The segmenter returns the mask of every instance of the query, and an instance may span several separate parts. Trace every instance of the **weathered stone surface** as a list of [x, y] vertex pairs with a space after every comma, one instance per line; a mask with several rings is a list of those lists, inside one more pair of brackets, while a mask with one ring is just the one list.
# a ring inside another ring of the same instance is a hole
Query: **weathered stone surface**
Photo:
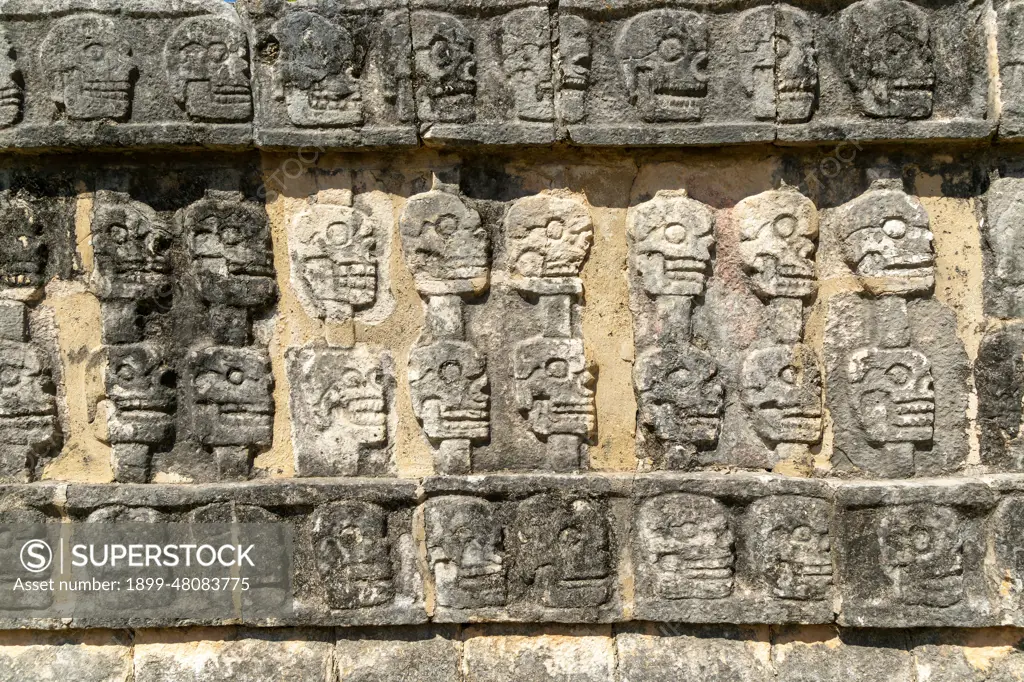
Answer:
[[401, 0], [378, 2], [368, 6], [357, 3], [334, 3], [312, 0], [296, 3], [271, 0], [247, 0], [237, 3], [255, 49], [253, 69], [256, 82], [256, 141], [264, 147], [292, 147], [341, 148], [415, 145], [416, 139], [410, 24], [407, 4]]
[[988, 330], [982, 339], [975, 365], [975, 383], [978, 394], [978, 417], [982, 456], [984, 461], [1003, 470], [1021, 470], [1024, 464], [1020, 431], [1024, 385], [1024, 327], [1019, 323], [1010, 323]]
[[883, 679], [893, 682], [913, 682], [917, 679], [912, 659], [901, 637], [887, 637], [885, 630], [877, 633], [850, 631], [848, 635], [841, 632], [838, 637], [832, 632], [802, 640], [798, 638], [784, 639], [773, 647], [772, 658], [779, 679], [792, 680], [796, 682], [823, 682], [836, 679], [847, 679], [858, 682], [870, 682]]
[[655, 632], [624, 632], [616, 636], [615, 641], [619, 679], [623, 682], [670, 682], [678, 678], [706, 680], [710, 682], [766, 682], [775, 678], [770, 662], [770, 645], [764, 633], [752, 629], [702, 628], [685, 628], [670, 624], [659, 627]]
[[985, 269], [984, 302], [986, 314], [1001, 318], [1016, 318], [1024, 316], [1024, 278], [1021, 266], [1024, 256], [1019, 219], [1024, 179], [1012, 177], [1005, 177], [993, 181], [984, 199], [985, 217], [982, 226], [984, 265]]
[[0, 645], [0, 682], [19, 682], [26, 680], [49, 682], [72, 679], [84, 682], [123, 682], [133, 679], [133, 657], [131, 637], [126, 633], [110, 631], [94, 631], [85, 633], [63, 634], [17, 633], [6, 637], [4, 645]]
[[390, 437], [394, 433], [393, 400], [394, 392], [393, 363], [390, 356], [363, 345], [350, 349], [311, 346], [289, 349], [286, 354], [291, 392], [292, 423], [297, 476], [386, 475], [395, 471]]
[[506, 634], [474, 636], [472, 629], [464, 643], [464, 667], [467, 679], [476, 682], [512, 682], [516, 680], [526, 680], [540, 682], [554, 682], [564, 680], [571, 682], [610, 682], [615, 678], [614, 650], [612, 640], [605, 636], [569, 632], [547, 635], [518, 634], [513, 630]]
[[356, 682], [401, 682], [411, 677], [424, 682], [444, 682], [459, 679], [461, 674], [462, 652], [453, 631], [436, 628], [403, 629], [393, 628], [343, 632], [338, 638], [335, 654], [335, 662], [337, 673], [341, 680]]

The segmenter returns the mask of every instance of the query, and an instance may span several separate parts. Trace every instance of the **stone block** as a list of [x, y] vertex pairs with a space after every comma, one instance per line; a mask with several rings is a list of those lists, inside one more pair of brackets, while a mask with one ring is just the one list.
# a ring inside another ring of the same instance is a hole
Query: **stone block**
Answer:
[[339, 678], [348, 682], [403, 682], [411, 678], [425, 682], [445, 682], [461, 679], [461, 644], [455, 637], [454, 629], [432, 627], [414, 629], [398, 628], [376, 629], [348, 632], [340, 631], [335, 652], [335, 662]]
[[823, 682], [841, 679], [855, 682], [916, 682], [917, 678], [912, 658], [905, 645], [905, 639], [900, 632], [866, 632], [849, 631], [824, 633], [803, 639], [781, 639], [773, 646], [772, 659], [779, 679], [794, 682]]
[[36, 682], [54, 682], [71, 679], [82, 682], [125, 682], [133, 679], [132, 641], [129, 634], [122, 632], [96, 630], [71, 633], [10, 632], [0, 649], [0, 682], [22, 682], [27, 679]]
[[650, 632], [621, 632], [615, 637], [616, 655], [620, 682], [673, 682], [681, 678], [717, 682], [767, 682], [775, 679], [770, 659], [770, 644], [767, 637], [767, 630], [685, 627], [673, 624], [662, 624], [652, 627]]
[[1022, 400], [1024, 396], [1024, 325], [1015, 321], [988, 329], [982, 338], [974, 368], [978, 402], [978, 419], [982, 461], [997, 471], [1019, 471], [1024, 469], [1024, 442], [1021, 438]]
[[467, 632], [464, 642], [464, 666], [466, 682], [554, 682], [564, 680], [575, 682], [613, 682], [615, 673], [614, 641], [606, 632], [586, 630], [571, 632], [566, 628], [552, 632], [539, 633], [511, 630], [492, 635], [478, 634], [471, 630]]

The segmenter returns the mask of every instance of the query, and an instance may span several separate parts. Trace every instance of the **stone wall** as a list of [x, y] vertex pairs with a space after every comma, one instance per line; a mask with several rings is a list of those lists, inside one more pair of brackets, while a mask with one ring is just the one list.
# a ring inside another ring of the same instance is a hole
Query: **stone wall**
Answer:
[[0, 533], [0, 680], [224, 680], [650, 682], [665, 680], [1024, 680], [1024, 157], [1024, 2], [875, 0], [779, 3], [655, 0], [371, 0], [8, 0], [0, 4], [0, 522], [72, 525], [87, 521], [266, 523], [293, 537], [288, 616], [185, 617], [153, 607], [104, 616], [11, 615], [6, 593], [18, 575], [16, 538]]

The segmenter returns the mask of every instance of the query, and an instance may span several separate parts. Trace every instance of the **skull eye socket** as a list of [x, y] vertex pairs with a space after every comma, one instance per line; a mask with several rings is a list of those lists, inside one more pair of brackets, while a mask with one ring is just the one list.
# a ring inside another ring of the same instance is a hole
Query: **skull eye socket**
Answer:
[[903, 386], [907, 384], [911, 378], [912, 372], [910, 368], [905, 365], [897, 363], [891, 366], [885, 373], [886, 376], [892, 384], [899, 386]]
[[882, 226], [882, 230], [884, 234], [891, 238], [896, 239], [902, 238], [907, 233], [907, 226], [906, 222], [898, 218], [890, 218], [885, 220]]
[[682, 42], [679, 38], [674, 37], [670, 37], [662, 40], [658, 47], [658, 52], [662, 59], [667, 62], [673, 62], [678, 60], [684, 55], [684, 50]]
[[461, 366], [456, 362], [450, 361], [442, 364], [440, 370], [440, 376], [445, 382], [450, 384], [456, 382], [461, 378], [462, 374]]
[[565, 225], [561, 220], [553, 219], [546, 224], [546, 233], [549, 238], [557, 240], [562, 238], [565, 231]]
[[0, 367], [0, 385], [7, 386], [14, 386], [20, 383], [21, 377], [21, 373], [15, 368], [9, 366]]
[[918, 528], [913, 531], [910, 539], [912, 547], [919, 552], [927, 551], [932, 546], [932, 538], [931, 533], [928, 529]]
[[568, 374], [568, 365], [566, 361], [561, 359], [556, 358], [548, 361], [546, 365], [546, 372], [548, 376], [555, 378], [565, 378]]
[[347, 244], [351, 238], [351, 229], [347, 222], [335, 222], [328, 225], [326, 232], [328, 241], [332, 244], [339, 245]]
[[123, 381], [128, 382], [135, 381], [137, 374], [134, 367], [127, 363], [123, 363], [116, 368], [115, 372], [118, 378]]
[[811, 528], [807, 526], [799, 526], [792, 531], [791, 537], [795, 542], [805, 543], [811, 541], [813, 537], [813, 534]]
[[792, 365], [788, 365], [781, 369], [778, 375], [781, 380], [786, 383], [791, 385], [796, 384], [799, 376], [799, 369]]
[[245, 372], [238, 368], [230, 368], [226, 374], [227, 381], [234, 385], [241, 385], [245, 379]]
[[97, 62], [102, 61], [106, 55], [105, 47], [100, 43], [93, 43], [86, 45], [83, 51], [86, 58], [92, 61]]
[[339, 383], [346, 388], [355, 388], [361, 386], [363, 382], [362, 375], [357, 371], [353, 369], [349, 369], [344, 372]]
[[442, 216], [441, 216], [436, 225], [435, 230], [441, 235], [445, 237], [449, 237], [455, 233], [458, 229], [459, 221], [454, 215], [447, 214]]
[[775, 233], [782, 238], [787, 238], [791, 236], [796, 232], [797, 222], [796, 218], [791, 215], [783, 215], [776, 218], [773, 225]]
[[244, 239], [243, 231], [236, 227], [232, 226], [224, 229], [221, 234], [221, 238], [224, 243], [230, 246], [234, 246], [240, 244]]
[[672, 223], [665, 228], [665, 239], [671, 243], [676, 244], [682, 243], [687, 238], [687, 231], [685, 227], [677, 223]]
[[443, 68], [448, 68], [453, 64], [454, 58], [450, 43], [445, 38], [439, 38], [433, 42], [430, 48], [430, 53], [432, 61], [439, 66]]
[[129, 231], [126, 225], [115, 224], [110, 227], [110, 236], [117, 244], [122, 244], [128, 241], [129, 235]]
[[775, 35], [775, 46], [777, 57], [784, 57], [789, 54], [791, 48], [791, 44], [788, 38], [780, 35]]
[[227, 46], [223, 43], [212, 43], [208, 49], [208, 56], [211, 61], [218, 63], [224, 62], [228, 54]]

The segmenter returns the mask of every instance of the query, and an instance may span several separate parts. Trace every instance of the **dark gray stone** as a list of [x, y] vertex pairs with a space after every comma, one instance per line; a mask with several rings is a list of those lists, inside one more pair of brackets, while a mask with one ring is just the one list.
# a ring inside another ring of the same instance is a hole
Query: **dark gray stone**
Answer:
[[1024, 468], [1024, 445], [1020, 438], [1020, 431], [1024, 393], [1024, 325], [1012, 322], [988, 330], [982, 338], [975, 364], [975, 384], [978, 395], [978, 419], [982, 461], [996, 470], [1007, 471], [1018, 471]]
[[984, 308], [987, 315], [1000, 318], [1024, 318], [1024, 278], [1021, 267], [1024, 250], [1021, 241], [1020, 213], [1024, 178], [1004, 177], [993, 181], [983, 199], [984, 215], [981, 222], [984, 272]]

